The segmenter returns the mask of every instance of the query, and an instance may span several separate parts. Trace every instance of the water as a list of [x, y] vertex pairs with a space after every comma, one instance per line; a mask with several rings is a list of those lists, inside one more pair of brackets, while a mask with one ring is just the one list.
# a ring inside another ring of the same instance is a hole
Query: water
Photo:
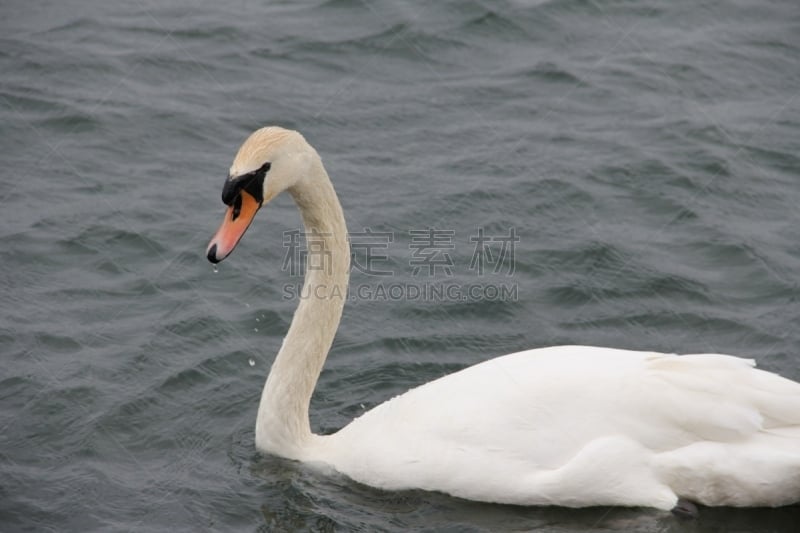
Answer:
[[[332, 432], [365, 409], [420, 383], [496, 355], [530, 347], [575, 343], [681, 352], [713, 351], [753, 356], [763, 367], [800, 380], [800, 215], [800, 99], [800, 13], [795, 2], [545, 2], [332, 2], [265, 4], [239, 2], [5, 2], [0, 21], [0, 136], [3, 178], [0, 182], [3, 312], [0, 318], [0, 531], [273, 531], [300, 530], [557, 531], [795, 531], [800, 510], [704, 510], [700, 521], [687, 525], [656, 511], [635, 509], [531, 509], [473, 503], [425, 493], [385, 493], [253, 451], [253, 426], [260, 389], [296, 306], [297, 264], [285, 262], [299, 219], [288, 196], [263, 209], [233, 256], [215, 270], [204, 259], [205, 246], [221, 220], [220, 188], [235, 150], [249, 132], [267, 123], [300, 129], [321, 153], [342, 199], [351, 232], [381, 232], [373, 266], [387, 277], [354, 271], [352, 284], [368, 288], [350, 303], [311, 406], [315, 430]], [[507, 287], [504, 299], [378, 297], [391, 284], [418, 287]], [[514, 229], [514, 254], [478, 273], [473, 239], [482, 229], [495, 259]], [[441, 230], [433, 276], [419, 260], [426, 228]]]

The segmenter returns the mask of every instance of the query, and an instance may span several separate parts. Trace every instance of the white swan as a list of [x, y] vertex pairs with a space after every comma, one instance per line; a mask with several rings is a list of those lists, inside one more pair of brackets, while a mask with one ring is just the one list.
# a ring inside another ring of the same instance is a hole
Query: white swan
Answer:
[[647, 506], [675, 510], [679, 502], [739, 506], [780, 506], [800, 501], [800, 383], [755, 368], [752, 360], [717, 354], [676, 355], [581, 346], [562, 346], [530, 350], [499, 357], [417, 387], [370, 410], [333, 435], [321, 436], [311, 432], [308, 413], [310, 399], [340, 321], [349, 275], [350, 257], [345, 222], [338, 198], [316, 151], [296, 132], [270, 126], [254, 132], [239, 149], [221, 196], [229, 207], [221, 227], [208, 246], [207, 258], [215, 264], [229, 255], [261, 206], [287, 189], [302, 213], [307, 236], [326, 251], [330, 264], [306, 271], [304, 294], [263, 389], [255, 429], [255, 443], [258, 450], [301, 461], [323, 463], [364, 484], [385, 489], [426, 489], [480, 501], [530, 505], [590, 506], [595, 505]]

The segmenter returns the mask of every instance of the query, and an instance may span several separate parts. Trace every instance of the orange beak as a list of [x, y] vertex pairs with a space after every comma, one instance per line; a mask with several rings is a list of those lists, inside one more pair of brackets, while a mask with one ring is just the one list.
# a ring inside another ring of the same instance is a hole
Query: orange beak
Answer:
[[232, 205], [227, 210], [222, 224], [210, 242], [207, 251], [207, 257], [210, 262], [217, 263], [226, 258], [233, 250], [248, 228], [261, 205], [252, 195], [243, 189]]

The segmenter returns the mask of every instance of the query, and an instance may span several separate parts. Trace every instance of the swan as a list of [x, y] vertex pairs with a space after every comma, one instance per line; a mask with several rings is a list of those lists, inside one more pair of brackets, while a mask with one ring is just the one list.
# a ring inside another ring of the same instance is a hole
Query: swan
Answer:
[[415, 489], [438, 491], [465, 499], [510, 504], [579, 507], [600, 505], [637, 506], [694, 513], [697, 503], [709, 506], [780, 506], [800, 502], [800, 383], [755, 368], [753, 360], [711, 353], [682, 355], [585, 346], [557, 346], [524, 351], [494, 358], [422, 385], [369, 410], [332, 435], [317, 435], [310, 430], [309, 402], [340, 321], [349, 277], [350, 253], [343, 210], [319, 156], [299, 132], [270, 126], [253, 132], [238, 151], [223, 186], [222, 199], [227, 206], [224, 221], [205, 251], [212, 264], [226, 259], [240, 240], [259, 208], [286, 190], [300, 209], [310, 247], [327, 251], [325, 268], [306, 268], [302, 298], [263, 387], [255, 428], [255, 446], [259, 451], [331, 468], [360, 483], [386, 490]]

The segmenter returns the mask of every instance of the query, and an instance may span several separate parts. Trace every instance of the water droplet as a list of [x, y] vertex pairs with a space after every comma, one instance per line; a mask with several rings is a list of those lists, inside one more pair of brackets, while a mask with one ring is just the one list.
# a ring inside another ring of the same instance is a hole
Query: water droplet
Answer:
[[218, 266], [215, 264], [213, 264], [212, 267], [212, 269], [214, 273], [218, 273]]
[[254, 332], [258, 332], [259, 331], [258, 328], [254, 328]]
[[260, 322], [260, 319], [258, 317], [254, 320], [256, 320], [256, 322]]
[[255, 362], [251, 357], [248, 362], [251, 367], [253, 367], [255, 364]]

